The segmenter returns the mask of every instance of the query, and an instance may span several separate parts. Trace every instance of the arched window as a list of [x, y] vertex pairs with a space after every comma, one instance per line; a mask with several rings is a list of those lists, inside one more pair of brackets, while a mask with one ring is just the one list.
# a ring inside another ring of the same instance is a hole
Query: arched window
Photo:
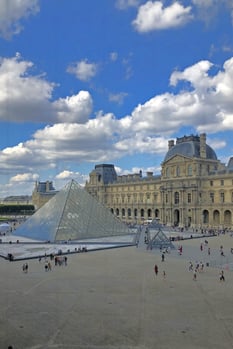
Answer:
[[131, 210], [132, 209], [128, 208], [128, 217], [131, 217]]
[[159, 210], [157, 209], [155, 209], [155, 218], [159, 218]]
[[219, 225], [220, 223], [220, 212], [218, 210], [214, 210], [213, 215], [213, 221], [214, 225]]
[[122, 212], [122, 217], [125, 217], [125, 209], [123, 207]]
[[204, 210], [203, 213], [203, 222], [204, 224], [208, 224], [209, 222], [209, 212], [206, 210]]
[[224, 224], [228, 226], [231, 226], [231, 222], [232, 218], [231, 211], [227, 210], [224, 212]]

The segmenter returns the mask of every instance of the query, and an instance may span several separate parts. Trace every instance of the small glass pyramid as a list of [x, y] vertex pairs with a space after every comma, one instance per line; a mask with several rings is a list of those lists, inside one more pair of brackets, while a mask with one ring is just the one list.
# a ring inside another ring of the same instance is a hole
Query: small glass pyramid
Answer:
[[13, 235], [25, 237], [37, 240], [55, 242], [73, 240], [79, 240], [118, 236], [123, 236], [130, 235], [129, 240], [133, 243], [134, 236], [128, 227], [118, 219], [105, 207], [101, 204], [76, 182], [72, 180], [23, 224], [19, 228], [14, 231]]

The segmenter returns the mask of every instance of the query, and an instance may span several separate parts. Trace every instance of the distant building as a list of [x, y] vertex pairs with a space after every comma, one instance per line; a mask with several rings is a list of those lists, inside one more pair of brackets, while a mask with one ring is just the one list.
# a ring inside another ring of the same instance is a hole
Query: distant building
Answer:
[[21, 195], [17, 196], [9, 196], [5, 198], [1, 199], [0, 198], [0, 203], [3, 204], [10, 204], [23, 205], [32, 204], [32, 196], [26, 195]]
[[35, 187], [32, 194], [32, 202], [35, 207], [36, 210], [43, 206], [46, 202], [48, 202], [57, 192], [53, 186], [53, 182], [51, 181], [47, 181], [45, 182], [37, 182], [35, 183]]
[[162, 169], [160, 175], [154, 176], [152, 172], [148, 172], [146, 177], [143, 177], [141, 172], [122, 176], [117, 176], [114, 165], [110, 164], [96, 165], [94, 170], [89, 175], [89, 179], [86, 183], [86, 190], [108, 208], [123, 221], [129, 223], [141, 223], [155, 219], [159, 219], [160, 223], [171, 226], [199, 228], [233, 228], [233, 157], [226, 166], [217, 159], [215, 151], [206, 143], [206, 133], [199, 136], [192, 135], [183, 137], [168, 142], [168, 150], [161, 165]]

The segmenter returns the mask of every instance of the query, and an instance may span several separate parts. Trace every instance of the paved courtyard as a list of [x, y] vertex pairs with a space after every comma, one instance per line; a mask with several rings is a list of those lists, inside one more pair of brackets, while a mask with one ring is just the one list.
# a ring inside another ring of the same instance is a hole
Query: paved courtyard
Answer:
[[[231, 260], [230, 249], [233, 245], [233, 238], [227, 235], [208, 238], [208, 246], [211, 250], [213, 260], [218, 267], [205, 267], [203, 272], [197, 273], [197, 280], [193, 282], [193, 273], [188, 271], [189, 260], [206, 262], [207, 250], [200, 251], [200, 239], [182, 241], [183, 253], [180, 257], [177, 250], [165, 255], [165, 261], [161, 263], [161, 254], [159, 250], [148, 251], [143, 247], [130, 247], [68, 255], [68, 265], [56, 266], [52, 263], [52, 271], [45, 272], [44, 259], [39, 263], [38, 259], [28, 260], [29, 270], [27, 274], [22, 271], [23, 261], [13, 262], [0, 259], [1, 286], [0, 291], [0, 348], [4, 349], [11, 345], [16, 349], [53, 349], [57, 348], [72, 349], [174, 349], [178, 348], [193, 349], [228, 349], [233, 347], [233, 274], [229, 267]], [[225, 282], [219, 282], [219, 267], [223, 267], [226, 278]], [[222, 244], [227, 259], [223, 263], [218, 250]], [[154, 270], [155, 262], [158, 266], [159, 272], [155, 277]], [[162, 272], [166, 273], [165, 279]]]

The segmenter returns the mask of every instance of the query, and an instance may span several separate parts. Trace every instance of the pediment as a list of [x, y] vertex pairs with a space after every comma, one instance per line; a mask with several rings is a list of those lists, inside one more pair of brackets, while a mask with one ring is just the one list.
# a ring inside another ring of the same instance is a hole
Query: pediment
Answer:
[[190, 161], [191, 159], [190, 157], [184, 156], [177, 154], [175, 155], [165, 162], [164, 161], [163, 165], [169, 165], [179, 163], [179, 162]]

